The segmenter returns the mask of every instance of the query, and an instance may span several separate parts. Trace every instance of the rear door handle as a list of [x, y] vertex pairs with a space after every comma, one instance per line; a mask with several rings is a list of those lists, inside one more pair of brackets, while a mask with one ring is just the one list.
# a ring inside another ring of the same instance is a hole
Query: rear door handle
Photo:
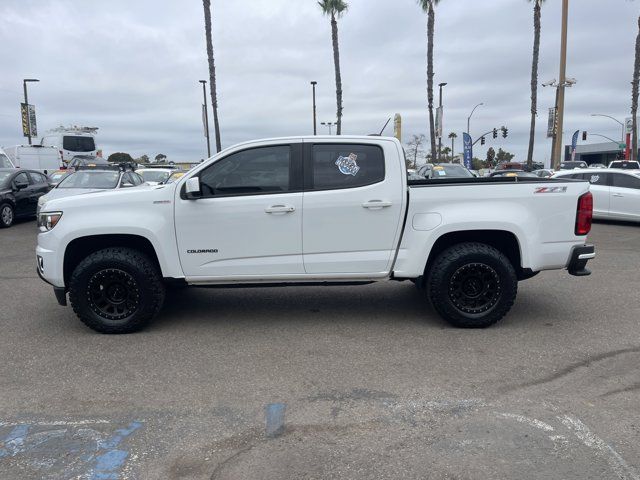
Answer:
[[615, 197], [624, 197], [624, 195], [617, 193], [611, 194]]
[[273, 206], [266, 208], [265, 209], [265, 213], [270, 214], [291, 213], [295, 211], [295, 207], [294, 206], [286, 205], [273, 205]]
[[363, 209], [364, 208], [376, 210], [379, 209], [391, 207], [393, 204], [392, 202], [379, 200], [372, 200], [362, 204]]

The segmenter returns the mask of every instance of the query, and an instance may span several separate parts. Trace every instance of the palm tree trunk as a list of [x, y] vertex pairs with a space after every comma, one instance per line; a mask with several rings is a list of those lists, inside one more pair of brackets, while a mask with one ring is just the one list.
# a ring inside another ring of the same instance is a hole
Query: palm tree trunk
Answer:
[[436, 147], [433, 104], [434, 97], [433, 90], [434, 67], [433, 64], [434, 42], [434, 32], [435, 16], [433, 3], [431, 4], [428, 13], [427, 36], [428, 34], [427, 71], [427, 80], [429, 119], [430, 137], [431, 145], [432, 163], [436, 158]]
[[332, 11], [331, 18], [332, 38], [334, 57], [335, 76], [336, 84], [337, 117], [337, 127], [336, 134], [341, 136], [342, 130], [342, 122], [343, 108], [342, 104], [343, 100], [342, 84], [340, 66], [339, 42], [338, 35], [338, 27], [335, 15]]
[[635, 59], [632, 87], [632, 106], [631, 110], [632, 118], [632, 145], [631, 160], [637, 159], [638, 153], [638, 127], [637, 122], [638, 100], [639, 94], [640, 72], [640, 17], [638, 21], [639, 32], [636, 40]]
[[221, 152], [221, 139], [218, 115], [217, 89], [216, 80], [216, 74], [214, 57], [212, 39], [211, 4], [211, 0], [203, 0], [205, 22], [206, 44], [208, 59], [210, 79], [210, 87], [211, 101], [213, 112], [215, 137], [216, 141], [216, 152]]
[[537, 106], [537, 95], [538, 73], [540, 47], [541, 25], [541, 5], [539, 0], [535, 0], [534, 11], [534, 37], [533, 56], [531, 76], [531, 120], [529, 146], [528, 150], [527, 163], [530, 170], [533, 164], [533, 160], [535, 137]]

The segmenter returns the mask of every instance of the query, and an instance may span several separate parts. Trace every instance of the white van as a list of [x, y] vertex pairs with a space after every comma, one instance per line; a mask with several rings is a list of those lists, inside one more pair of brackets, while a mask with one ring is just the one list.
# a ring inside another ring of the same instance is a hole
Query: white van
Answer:
[[4, 150], [0, 148], [0, 168], [15, 168], [15, 166], [11, 160], [4, 151]]
[[56, 147], [60, 153], [63, 161], [67, 164], [75, 155], [84, 155], [97, 156], [97, 148], [95, 140], [95, 134], [97, 128], [80, 127], [70, 128], [61, 127], [48, 132], [42, 137], [40, 145], [50, 147]]
[[16, 167], [24, 169], [37, 170], [47, 174], [51, 173], [56, 170], [60, 169], [63, 165], [60, 153], [56, 147], [45, 147], [38, 145], [25, 146], [21, 145], [17, 146], [9, 147], [5, 148], [6, 153]]

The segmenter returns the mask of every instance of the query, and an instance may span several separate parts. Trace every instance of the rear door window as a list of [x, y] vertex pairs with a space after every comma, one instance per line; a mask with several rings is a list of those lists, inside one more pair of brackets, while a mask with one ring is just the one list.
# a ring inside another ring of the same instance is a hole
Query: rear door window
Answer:
[[616, 187], [625, 188], [636, 189], [640, 190], [640, 178], [632, 175], [616, 174], [612, 174], [613, 181], [612, 186]]
[[44, 184], [48, 183], [48, 180], [46, 176], [42, 174], [34, 172], [30, 172], [29, 174], [31, 178], [33, 184]]
[[306, 187], [315, 190], [321, 190], [355, 188], [375, 184], [383, 181], [385, 177], [385, 165], [383, 152], [380, 147], [369, 145], [345, 144], [323, 144], [312, 146], [312, 167], [311, 184]]

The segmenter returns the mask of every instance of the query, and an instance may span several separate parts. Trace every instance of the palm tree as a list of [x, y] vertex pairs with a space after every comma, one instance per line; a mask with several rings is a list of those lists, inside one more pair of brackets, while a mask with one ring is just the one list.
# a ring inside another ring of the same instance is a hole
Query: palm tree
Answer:
[[435, 7], [441, 0], [418, 0], [418, 3], [427, 15], [427, 90], [428, 98], [429, 120], [432, 158], [436, 158], [436, 145], [433, 106], [434, 95], [433, 92], [433, 80], [434, 76], [433, 65], [434, 38], [435, 16]]
[[538, 73], [540, 45], [541, 27], [541, 7], [544, 0], [527, 0], [534, 3], [534, 34], [533, 57], [531, 75], [531, 118], [530, 135], [527, 162], [528, 167], [531, 168], [533, 163], [534, 146], [537, 109], [537, 95]]
[[637, 118], [640, 77], [640, 17], [638, 20], [639, 33], [636, 39], [635, 50], [635, 59], [632, 86], [632, 105], [631, 109], [632, 119], [632, 146], [631, 159], [633, 160], [637, 159], [638, 151], [638, 137], [637, 133], [638, 131]]
[[210, 79], [209, 85], [210, 85], [211, 102], [213, 111], [215, 136], [216, 140], [216, 152], [221, 152], [221, 141], [218, 114], [216, 75], [212, 38], [211, 7], [211, 0], [203, 0], [205, 24], [206, 44], [208, 59]]
[[336, 86], [337, 116], [337, 127], [336, 134], [341, 136], [342, 130], [343, 100], [342, 83], [340, 65], [340, 60], [339, 47], [337, 17], [341, 17], [348, 9], [348, 4], [342, 0], [322, 0], [317, 2], [325, 15], [330, 16], [331, 20], [332, 36]]
[[451, 132], [448, 136], [449, 139], [451, 139], [451, 147], [452, 157], [455, 156], [455, 139], [458, 137], [456, 133], [455, 132]]

